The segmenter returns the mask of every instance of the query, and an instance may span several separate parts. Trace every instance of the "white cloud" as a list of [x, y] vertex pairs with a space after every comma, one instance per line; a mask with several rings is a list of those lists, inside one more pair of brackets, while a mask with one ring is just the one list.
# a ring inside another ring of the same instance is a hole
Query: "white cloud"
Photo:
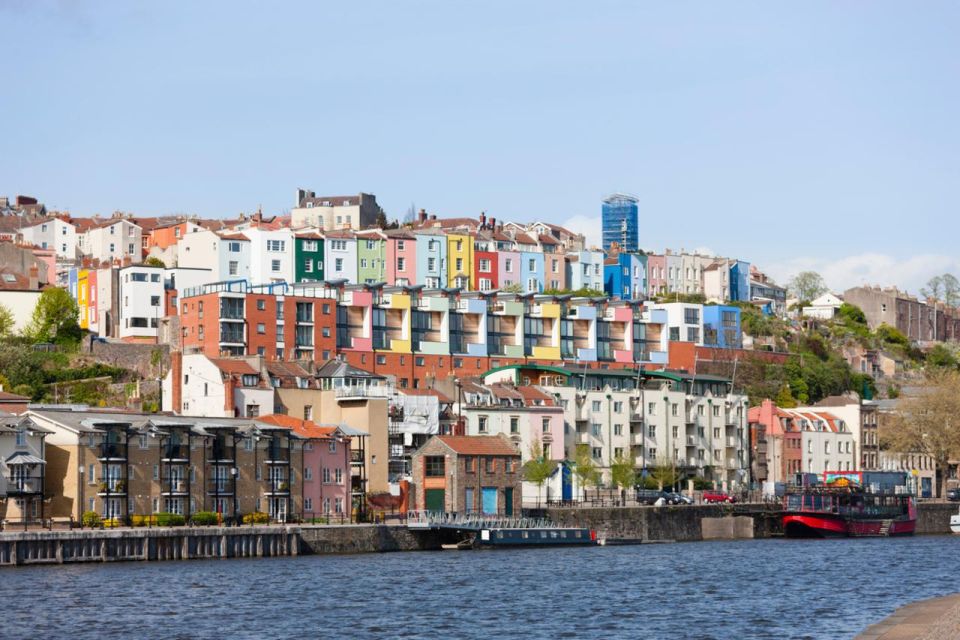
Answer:
[[584, 234], [587, 247], [598, 247], [602, 246], [602, 225], [600, 217], [594, 217], [583, 215], [575, 215], [564, 222], [560, 225], [574, 232]]
[[767, 273], [781, 284], [785, 284], [797, 273], [804, 270], [812, 270], [821, 274], [832, 291], [841, 293], [848, 288], [863, 285], [895, 286], [902, 290], [917, 294], [931, 277], [947, 273], [960, 274], [960, 258], [934, 254], [922, 254], [902, 259], [887, 254], [865, 253], [838, 258], [800, 257], [765, 266]]

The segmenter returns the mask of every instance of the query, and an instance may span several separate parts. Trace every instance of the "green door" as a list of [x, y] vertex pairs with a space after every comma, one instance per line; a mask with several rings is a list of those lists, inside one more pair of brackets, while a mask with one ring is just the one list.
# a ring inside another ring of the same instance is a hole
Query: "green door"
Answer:
[[425, 510], [432, 512], [437, 512], [441, 513], [445, 511], [445, 489], [427, 489], [425, 492]]
[[509, 516], [513, 516], [513, 488], [504, 488], [504, 509], [505, 515]]

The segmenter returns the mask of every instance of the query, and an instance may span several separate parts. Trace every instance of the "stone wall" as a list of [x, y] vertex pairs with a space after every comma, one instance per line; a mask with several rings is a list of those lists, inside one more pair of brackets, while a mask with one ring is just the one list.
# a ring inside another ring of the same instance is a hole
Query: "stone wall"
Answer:
[[440, 548], [440, 538], [438, 532], [424, 531], [411, 531], [404, 525], [361, 525], [319, 526], [303, 525], [300, 529], [301, 552], [318, 554], [341, 553], [359, 553], [428, 550], [436, 550]]
[[956, 503], [930, 502], [921, 502], [918, 506], [916, 529], [916, 534], [944, 534], [951, 533], [949, 523], [951, 515], [957, 515], [960, 504]]
[[170, 369], [169, 346], [164, 344], [120, 343], [105, 343], [86, 340], [83, 345], [84, 352], [90, 354], [103, 363], [125, 368], [138, 372], [144, 378], [156, 378], [158, 371], [150, 365], [151, 353], [158, 348], [162, 350], [162, 370], [164, 374]]
[[729, 516], [749, 516], [753, 518], [754, 526], [753, 538], [770, 537], [780, 532], [779, 508], [766, 505], [678, 505], [661, 507], [591, 508], [574, 509], [560, 508], [547, 509], [547, 515], [552, 521], [565, 526], [587, 527], [596, 530], [599, 538], [614, 539], [696, 541], [703, 539], [701, 520], [705, 518], [721, 518]]

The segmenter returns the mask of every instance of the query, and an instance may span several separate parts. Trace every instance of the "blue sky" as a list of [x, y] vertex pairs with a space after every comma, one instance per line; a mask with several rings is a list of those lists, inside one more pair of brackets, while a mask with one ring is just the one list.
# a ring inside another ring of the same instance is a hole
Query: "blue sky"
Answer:
[[917, 288], [932, 274], [960, 270], [956, 248], [960, 155], [960, 41], [955, 34], [960, 8], [957, 3], [513, 2], [254, 3], [240, 2], [97, 3], [0, 0], [0, 73], [6, 93], [0, 103], [0, 194], [29, 193], [80, 216], [122, 210], [148, 215], [184, 212], [219, 218], [258, 207], [275, 214], [290, 208], [298, 185], [330, 195], [372, 191], [391, 216], [401, 217], [412, 202], [439, 215], [475, 215], [484, 210], [500, 219], [544, 219], [598, 235], [600, 199], [611, 191], [628, 191], [640, 197], [641, 244], [651, 250], [701, 247], [751, 260], [783, 280], [799, 268], [818, 268], [835, 289], [862, 282]]

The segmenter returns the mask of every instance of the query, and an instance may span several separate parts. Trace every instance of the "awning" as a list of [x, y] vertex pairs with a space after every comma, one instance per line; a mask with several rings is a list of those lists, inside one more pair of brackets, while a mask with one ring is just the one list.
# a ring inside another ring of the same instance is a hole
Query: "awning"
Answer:
[[27, 464], [25, 465], [45, 464], [45, 460], [24, 452], [16, 452], [9, 457], [5, 461], [7, 465], [19, 465]]

